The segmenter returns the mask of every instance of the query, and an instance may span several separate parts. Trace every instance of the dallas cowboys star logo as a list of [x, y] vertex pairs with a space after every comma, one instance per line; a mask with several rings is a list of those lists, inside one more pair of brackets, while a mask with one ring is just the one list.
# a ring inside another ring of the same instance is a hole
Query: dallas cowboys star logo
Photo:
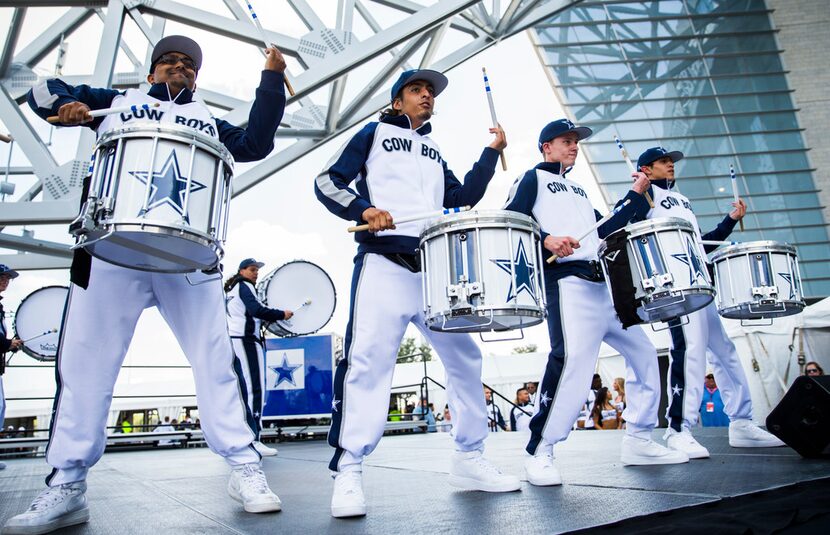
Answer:
[[[514, 266], [516, 287], [515, 294], [512, 281], [508, 290], [507, 301], [510, 301], [523, 291], [526, 291], [535, 301], [533, 281], [535, 270], [535, 266], [530, 263], [525, 249], [523, 240], [520, 239], [515, 259], [512, 263]], [[507, 273], [511, 275], [511, 259], [491, 259], [496, 265]]]
[[675, 396], [680, 396], [680, 394], [683, 389], [678, 386], [680, 385], [675, 384], [672, 388], [672, 395]]
[[[173, 149], [163, 165], [161, 171], [152, 173], [149, 198], [147, 211], [151, 210], [165, 204], [172, 208], [181, 215], [183, 215], [183, 206], [187, 182], [187, 177], [183, 177], [179, 169], [175, 150]], [[130, 171], [130, 174], [146, 185], [148, 181], [149, 171]], [[190, 190], [191, 194], [206, 188], [205, 184], [192, 180]]]
[[788, 299], [795, 299], [795, 293], [796, 287], [793, 282], [793, 276], [789, 273], [778, 273], [778, 275], [784, 279], [789, 285], [790, 290]]
[[694, 245], [690, 239], [686, 239], [687, 252], [683, 253], [672, 254], [671, 256], [685, 264], [689, 267], [690, 275], [690, 285], [700, 278], [705, 281], [706, 277], [703, 267]]
[[333, 412], [337, 412], [339, 408], [338, 407], [339, 403], [340, 405], [341, 400], [337, 400], [336, 398], [333, 398], [331, 405], [332, 410]]
[[543, 406], [547, 406], [548, 402], [549, 402], [553, 399], [547, 395], [547, 391], [545, 391], [544, 393], [543, 391], [541, 398], [540, 397], [540, 402]]
[[269, 366], [270, 369], [278, 375], [273, 388], [277, 387], [284, 381], [296, 387], [296, 383], [293, 376], [294, 372], [302, 366], [300, 365], [292, 366], [288, 361], [286, 353], [284, 354], [282, 360], [281, 366]]

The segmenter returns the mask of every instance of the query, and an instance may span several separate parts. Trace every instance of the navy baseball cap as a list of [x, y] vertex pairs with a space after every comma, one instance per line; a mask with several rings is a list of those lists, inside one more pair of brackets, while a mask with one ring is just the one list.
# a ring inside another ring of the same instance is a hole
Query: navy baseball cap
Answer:
[[684, 157], [683, 153], [679, 151], [668, 151], [662, 147], [652, 147], [643, 152], [639, 157], [637, 161], [637, 169], [645, 165], [650, 165], [655, 161], [665, 157], [671, 158], [672, 162], [676, 162]]
[[245, 269], [246, 268], [252, 265], [256, 265], [256, 267], [261, 268], [265, 265], [265, 264], [261, 262], [257, 262], [254, 258], [247, 258], [242, 261], [239, 265], [239, 270]]
[[432, 85], [434, 91], [433, 95], [437, 97], [448, 85], [448, 80], [446, 76], [437, 71], [426, 69], [414, 69], [403, 72], [392, 87], [390, 100], [394, 100], [405, 86], [410, 83], [417, 81], [425, 81]]
[[580, 140], [584, 139], [592, 135], [593, 131], [587, 127], [578, 127], [568, 119], [564, 118], [549, 123], [542, 129], [539, 136], [538, 145], [539, 151], [542, 152], [542, 145], [550, 141], [555, 138], [570, 132], [575, 132]]
[[13, 279], [19, 276], [19, 273], [11, 269], [11, 268], [4, 264], [0, 264], [0, 276], [4, 275], [8, 275], [11, 279]]
[[178, 52], [186, 55], [195, 63], [197, 72], [201, 68], [203, 56], [201, 48], [193, 39], [180, 35], [172, 35], [163, 38], [155, 45], [151, 57], [150, 73], [152, 73], [157, 60], [165, 54], [171, 52]]

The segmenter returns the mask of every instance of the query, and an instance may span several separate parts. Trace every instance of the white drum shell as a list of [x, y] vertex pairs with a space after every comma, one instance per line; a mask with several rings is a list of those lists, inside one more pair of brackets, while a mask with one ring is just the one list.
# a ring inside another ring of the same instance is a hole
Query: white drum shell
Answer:
[[[266, 306], [283, 310], [292, 310], [295, 314], [293, 319], [264, 323], [265, 328], [273, 334], [283, 337], [292, 337], [311, 334], [323, 328], [332, 317], [336, 306], [336, 290], [328, 274], [316, 264], [302, 260], [297, 260], [287, 263], [272, 271], [257, 284], [258, 297]], [[312, 301], [307, 305], [302, 304], [308, 300]]]
[[545, 316], [545, 297], [538, 224], [531, 218], [517, 212], [494, 210], [469, 212], [444, 216], [438, 219], [422, 233], [420, 244], [423, 273], [423, 293], [426, 324], [430, 329], [438, 331], [467, 332], [501, 331], [532, 326], [542, 322]]
[[56, 358], [64, 309], [69, 290], [67, 286], [46, 286], [31, 293], [21, 302], [16, 312], [13, 327], [16, 336], [24, 341], [23, 352], [39, 361], [52, 361]]

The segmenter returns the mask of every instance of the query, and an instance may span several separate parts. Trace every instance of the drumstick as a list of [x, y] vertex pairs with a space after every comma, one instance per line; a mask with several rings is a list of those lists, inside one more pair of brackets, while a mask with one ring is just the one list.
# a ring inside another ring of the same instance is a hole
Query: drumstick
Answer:
[[9, 135], [1, 134], [0, 135], [0, 141], [4, 142], [5, 143], [10, 143], [13, 139], [13, 137]]
[[[733, 193], [734, 201], [737, 204], [739, 201], [739, 196], [736, 176], [734, 166], [730, 164], [730, 174]], [[740, 219], [739, 222], [741, 232], [745, 231], [743, 220], [744, 219]]]
[[[108, 115], [124, 113], [137, 113], [139, 109], [148, 110], [151, 108], [156, 108], [160, 106], [160, 103], [156, 102], [151, 104], [143, 104], [138, 106], [134, 105], [130, 106], [116, 107], [89, 111], [87, 115], [94, 118]], [[50, 123], [60, 123], [60, 119], [59, 116], [49, 116], [46, 120]]]
[[49, 330], [48, 330], [38, 335], [29, 338], [21, 341], [24, 343], [24, 344], [30, 342], [30, 341], [41, 337], [50, 334], [58, 332], [58, 328], [54, 328]]
[[[491, 118], [493, 124], [493, 128], [499, 128], [491, 90], [485, 67], [482, 67], [484, 82]], [[500, 151], [500, 158], [503, 171], [507, 170], [506, 160], [503, 151]]]
[[[410, 222], [424, 219], [428, 219], [452, 213], [459, 213], [471, 210], [471, 206], [467, 206], [444, 209], [440, 211], [426, 212], [421, 213], [396, 220], [393, 219], [393, 223], [397, 224]], [[365, 231], [369, 229], [369, 224], [364, 224], [350, 227], [346, 230], [350, 233], [361, 231]]]
[[[275, 45], [268, 42], [265, 32], [258, 18], [250, 1], [246, 1], [247, 6], [251, 14], [253, 21], [259, 32], [266, 49], [268, 48], [275, 47]], [[289, 81], [286, 73], [284, 71], [284, 82], [290, 96], [295, 96], [295, 92]]]
[[700, 244], [705, 245], [736, 245], [740, 243], [741, 242], [729, 241], [707, 240], [701, 240]]
[[294, 313], [295, 315], [298, 310], [299, 310], [306, 306], [310, 305], [312, 303], [312, 299], [308, 298], [298, 307], [291, 309]]
[[[576, 240], [580, 242], [591, 234], [608, 221], [626, 206], [630, 203], [630, 199], [626, 199], [623, 203], [610, 212], [600, 220], [581, 236]], [[555, 253], [554, 255], [547, 259], [547, 263], [550, 264], [554, 262], [558, 257]]]
[[[639, 171], [634, 165], [631, 160], [619, 137], [615, 133], [614, 139], [617, 144], [619, 149], [629, 168], [631, 173], [635, 173]], [[655, 206], [651, 197], [647, 190], [643, 194], [645, 197], [651, 209], [655, 207]]]

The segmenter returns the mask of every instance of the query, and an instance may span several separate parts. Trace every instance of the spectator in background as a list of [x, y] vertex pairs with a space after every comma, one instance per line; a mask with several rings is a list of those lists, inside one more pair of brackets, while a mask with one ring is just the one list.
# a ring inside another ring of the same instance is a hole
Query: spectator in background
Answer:
[[452, 419], [450, 410], [448, 404], [445, 404], [442, 416], [441, 422], [442, 422], [439, 426], [439, 430], [442, 432], [450, 432], [452, 428]]
[[507, 427], [505, 421], [499, 408], [493, 401], [492, 396], [492, 390], [484, 386], [484, 392], [489, 423], [490, 430], [495, 432], [499, 430], [506, 431]]
[[535, 407], [537, 396], [538, 386], [539, 382], [528, 382], [524, 384], [529, 394], [530, 398], [529, 403]]
[[612, 395], [607, 387], [601, 387], [596, 393], [596, 398], [591, 413], [591, 418], [595, 429], [603, 430], [620, 429], [620, 414], [612, 402]]
[[126, 434], [132, 432], [132, 426], [130, 422], [126, 419], [122, 421], [121, 427], [121, 431]]
[[613, 389], [616, 393], [616, 396], [614, 398], [613, 403], [616, 408], [621, 414], [625, 408], [626, 404], [625, 395], [625, 380], [621, 377], [616, 377], [613, 382]]
[[533, 410], [533, 406], [530, 401], [530, 394], [527, 388], [519, 388], [516, 393], [515, 406], [511, 409], [510, 416], [510, 431], [524, 431], [528, 429]]
[[815, 361], [811, 361], [806, 363], [804, 371], [804, 375], [814, 377], [819, 376], [823, 376], [824, 374], [823, 368]]
[[705, 376], [704, 388], [700, 410], [701, 418], [701, 422], [704, 427], [724, 427], [729, 426], [730, 421], [724, 410], [724, 404], [713, 374], [710, 373]]
[[[153, 429], [152, 433], [174, 432], [175, 430], [171, 423], [169, 416], [165, 416], [163, 422]], [[169, 439], [162, 439], [158, 441], [158, 446], [167, 446], [179, 443]]]
[[388, 421], [392, 421], [396, 422], [401, 421], [401, 413], [398, 407], [396, 402], [394, 400], [390, 400], [390, 403], [388, 417]]
[[436, 422], [434, 414], [430, 409], [425, 398], [421, 398], [419, 405], [412, 411], [413, 420], [423, 420], [427, 422], [427, 432], [436, 432]]

